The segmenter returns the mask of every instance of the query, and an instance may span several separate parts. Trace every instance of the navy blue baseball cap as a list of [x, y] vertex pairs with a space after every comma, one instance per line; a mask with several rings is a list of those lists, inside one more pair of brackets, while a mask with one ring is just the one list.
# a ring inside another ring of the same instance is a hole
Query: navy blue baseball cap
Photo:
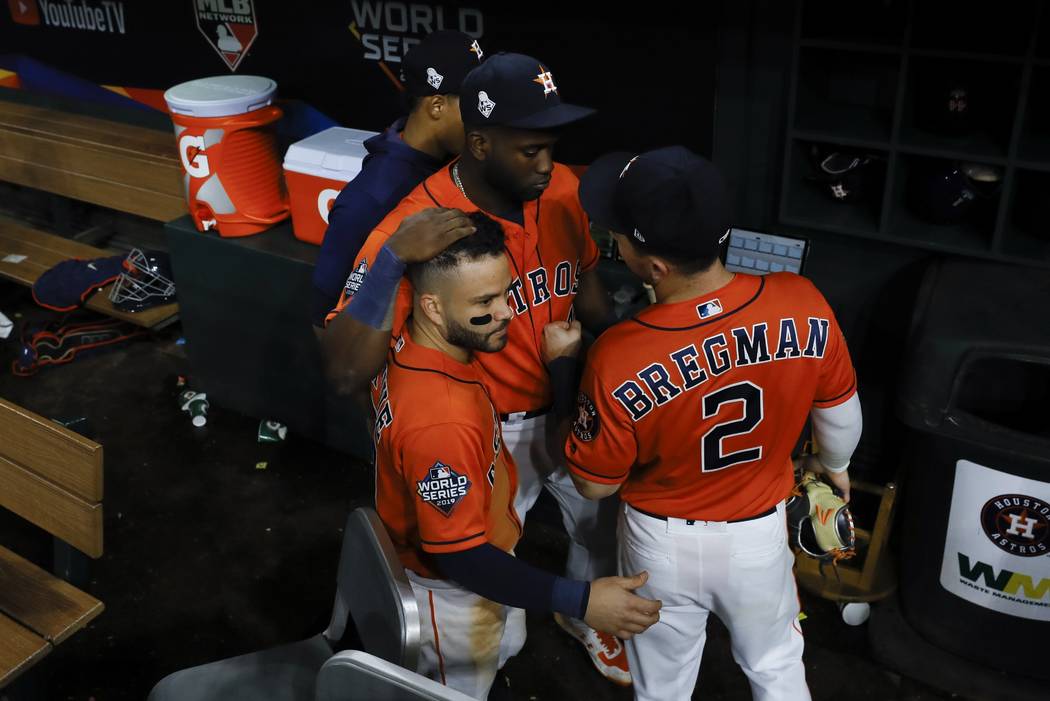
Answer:
[[422, 97], [439, 94], [459, 94], [463, 80], [470, 71], [479, 65], [484, 55], [479, 43], [466, 33], [452, 30], [439, 30], [428, 35], [406, 53], [403, 59], [400, 77], [409, 95]]
[[728, 191], [724, 180], [713, 163], [681, 146], [672, 146], [638, 154], [618, 152], [602, 156], [591, 165], [581, 178], [579, 194], [582, 205], [592, 221], [610, 230], [628, 236], [641, 250], [693, 259], [712, 258], [718, 255], [729, 230], [731, 217]]
[[532, 130], [552, 129], [570, 124], [593, 114], [596, 110], [563, 102], [553, 75], [547, 64], [527, 55], [501, 52], [492, 56], [469, 73], [462, 84], [460, 109], [464, 124], [470, 126], [500, 126]]

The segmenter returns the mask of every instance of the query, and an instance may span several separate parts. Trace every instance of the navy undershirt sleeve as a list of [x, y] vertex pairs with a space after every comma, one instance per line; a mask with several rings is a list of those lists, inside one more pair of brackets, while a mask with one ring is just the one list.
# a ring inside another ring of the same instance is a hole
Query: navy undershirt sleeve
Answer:
[[576, 357], [563, 356], [557, 358], [548, 365], [548, 370], [551, 380], [552, 402], [552, 410], [556, 421], [560, 421], [571, 415], [576, 406], [579, 382], [578, 373], [578, 361]]
[[557, 612], [581, 620], [586, 612], [590, 590], [590, 582], [568, 579], [554, 575], [524, 562], [490, 544], [486, 543], [469, 549], [452, 553], [433, 554], [436, 564], [443, 574], [467, 589], [492, 601], [512, 607], [547, 612]]
[[390, 247], [384, 245], [377, 254], [374, 264], [359, 289], [342, 312], [375, 329], [382, 329], [389, 309], [398, 291], [406, 266], [397, 256]]
[[348, 275], [352, 272], [357, 256], [371, 232], [387, 213], [387, 209], [352, 181], [337, 198], [329, 215], [329, 223], [314, 270], [311, 315], [315, 326], [323, 327], [326, 316], [337, 304]]

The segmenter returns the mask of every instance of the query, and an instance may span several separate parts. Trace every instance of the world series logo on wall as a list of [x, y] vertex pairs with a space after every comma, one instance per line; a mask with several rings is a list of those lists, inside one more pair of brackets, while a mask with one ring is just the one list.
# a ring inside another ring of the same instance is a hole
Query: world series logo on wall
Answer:
[[195, 0], [195, 13], [198, 28], [212, 46], [223, 59], [231, 71], [235, 71], [248, 52], [258, 33], [257, 22], [252, 0]]

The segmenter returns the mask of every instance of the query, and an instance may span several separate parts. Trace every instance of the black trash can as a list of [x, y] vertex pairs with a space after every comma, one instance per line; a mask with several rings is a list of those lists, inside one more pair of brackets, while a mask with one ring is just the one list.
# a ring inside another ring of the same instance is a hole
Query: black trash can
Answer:
[[913, 317], [897, 413], [906, 426], [905, 475], [902, 506], [900, 595], [905, 618], [926, 640], [956, 655], [1020, 676], [1050, 679], [1050, 666], [1038, 663], [1039, 655], [1021, 653], [1045, 648], [1050, 639], [1050, 272], [973, 261], [949, 260], [932, 264], [921, 287]]

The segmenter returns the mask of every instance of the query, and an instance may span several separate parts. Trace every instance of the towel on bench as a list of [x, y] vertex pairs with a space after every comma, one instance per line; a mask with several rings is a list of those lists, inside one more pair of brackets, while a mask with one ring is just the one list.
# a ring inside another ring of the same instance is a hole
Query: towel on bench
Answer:
[[63, 261], [44, 272], [32, 286], [33, 299], [41, 306], [56, 311], [73, 311], [82, 305], [94, 292], [117, 279], [123, 270], [124, 256], [112, 256], [88, 260], [72, 259]]

